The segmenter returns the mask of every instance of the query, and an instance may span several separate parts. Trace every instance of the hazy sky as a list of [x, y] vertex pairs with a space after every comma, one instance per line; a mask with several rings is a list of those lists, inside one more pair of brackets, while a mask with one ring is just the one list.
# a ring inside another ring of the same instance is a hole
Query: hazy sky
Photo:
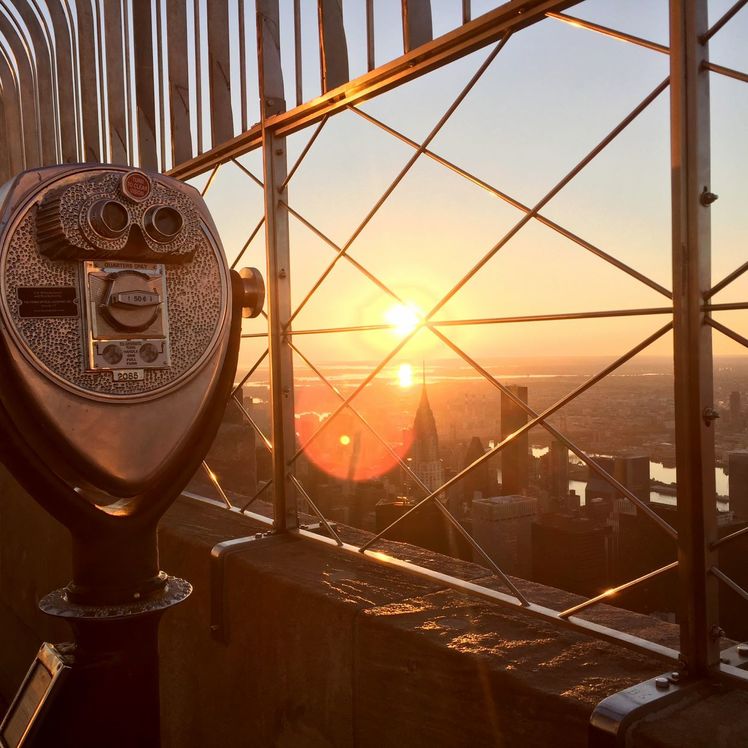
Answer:
[[[514, 36], [433, 142], [430, 149], [526, 204], [532, 206], [668, 75], [667, 56], [548, 19]], [[427, 312], [524, 214], [423, 155], [351, 247], [350, 254], [401, 296]], [[629, 128], [542, 210], [544, 215], [669, 288], [670, 284], [670, 235], [669, 97], [666, 90]], [[460, 319], [669, 305], [667, 299], [534, 220], [525, 226], [434, 318]], [[341, 246], [413, 153], [412, 149], [349, 111], [330, 120], [288, 188], [291, 205]], [[712, 74], [712, 189], [721, 196], [712, 208], [714, 280], [746, 261], [748, 222], [746, 178], [748, 171], [748, 84]], [[613, 320], [478, 326], [444, 329], [475, 357], [591, 354], [619, 355], [666, 322], [666, 315]], [[489, 53], [487, 48], [363, 105], [363, 109], [420, 143]], [[385, 323], [394, 302], [343, 259], [297, 318], [296, 329]], [[232, 165], [222, 167], [206, 198], [232, 258], [262, 215], [262, 193]], [[666, 44], [668, 35], [666, 0], [587, 0], [569, 13]], [[396, 332], [297, 336], [298, 345], [315, 360], [376, 359], [398, 341]], [[291, 217], [293, 298], [295, 307], [334, 256], [332, 249]], [[748, 71], [748, 9], [744, 9], [710, 43], [713, 62]], [[377, 0], [378, 64], [401, 53], [397, 0]], [[352, 75], [363, 73], [363, 1], [344, 2]], [[397, 361], [448, 357], [447, 348], [425, 329], [410, 342]], [[435, 33], [443, 33], [459, 22], [459, 0], [433, 1]], [[717, 301], [745, 300], [748, 281], [744, 279], [722, 292]], [[245, 260], [264, 269], [264, 236], [260, 232]], [[747, 311], [717, 317], [748, 336]], [[288, 139], [291, 161], [311, 135], [311, 129]], [[715, 332], [716, 353], [739, 353], [741, 349]], [[318, 71], [308, 64], [304, 90], [314, 93]], [[258, 152], [241, 160], [260, 177], [262, 173]], [[733, 2], [710, 2], [711, 19], [717, 19]], [[265, 344], [249, 341], [244, 358], [248, 362]], [[668, 354], [672, 342], [669, 336], [650, 352]], [[498, 3], [473, 2], [476, 14]], [[289, 104], [294, 81], [287, 79]], [[259, 320], [245, 329], [262, 330]]]

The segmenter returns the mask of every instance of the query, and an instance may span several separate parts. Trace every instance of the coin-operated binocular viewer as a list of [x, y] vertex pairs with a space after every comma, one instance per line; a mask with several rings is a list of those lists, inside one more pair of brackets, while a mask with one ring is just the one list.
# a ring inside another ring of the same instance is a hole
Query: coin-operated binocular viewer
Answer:
[[73, 165], [24, 172], [0, 190], [0, 451], [4, 463], [26, 490], [72, 533], [73, 579], [67, 586], [46, 596], [39, 605], [46, 613], [67, 619], [74, 631], [75, 645], [43, 646], [0, 729], [0, 744], [11, 746], [155, 746], [159, 744], [157, 628], [162, 611], [188, 597], [191, 585], [160, 570], [156, 536], [157, 522], [200, 465], [218, 429], [235, 377], [242, 317], [260, 314], [265, 290], [258, 271], [230, 272], [210, 213], [196, 190], [170, 178], [124, 167]]

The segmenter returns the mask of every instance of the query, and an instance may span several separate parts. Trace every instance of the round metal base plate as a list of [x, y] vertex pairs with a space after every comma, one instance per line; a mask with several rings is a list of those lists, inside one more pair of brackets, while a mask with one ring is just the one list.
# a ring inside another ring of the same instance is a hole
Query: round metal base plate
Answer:
[[115, 605], [88, 605], [69, 602], [67, 595], [67, 588], [60, 588], [46, 595], [39, 603], [39, 608], [48, 615], [69, 619], [91, 620], [102, 619], [112, 620], [144, 615], [164, 610], [185, 600], [192, 593], [192, 585], [184, 579], [168, 576], [166, 584], [161, 592], [151, 597]]

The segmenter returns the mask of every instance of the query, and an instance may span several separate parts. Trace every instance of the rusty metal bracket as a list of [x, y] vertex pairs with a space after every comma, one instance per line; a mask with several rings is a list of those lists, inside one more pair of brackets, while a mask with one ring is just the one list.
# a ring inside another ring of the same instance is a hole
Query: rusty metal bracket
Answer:
[[227, 557], [234, 554], [245, 550], [249, 547], [278, 534], [273, 531], [264, 531], [248, 536], [222, 541], [212, 547], [210, 557], [211, 622], [210, 626], [211, 636], [218, 641], [227, 644], [229, 640], [226, 610], [225, 587], [225, 565]]
[[590, 718], [588, 748], [618, 748], [627, 745], [626, 737], [629, 730], [646, 716], [658, 711], [682, 699], [703, 681], [693, 679], [683, 682], [679, 672], [670, 672], [638, 684], [607, 697], [596, 706]]

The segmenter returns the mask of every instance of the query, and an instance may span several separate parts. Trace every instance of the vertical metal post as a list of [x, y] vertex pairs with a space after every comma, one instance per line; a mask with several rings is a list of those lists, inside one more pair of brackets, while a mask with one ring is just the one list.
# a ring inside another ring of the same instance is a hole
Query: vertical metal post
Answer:
[[270, 370], [270, 395], [272, 414], [274, 521], [276, 529], [290, 529], [298, 526], [296, 491], [292, 481], [292, 465], [290, 460], [295, 450], [293, 367], [292, 350], [285, 332], [291, 316], [290, 277], [290, 252], [286, 181], [287, 171], [286, 137], [277, 137], [267, 123], [267, 119], [285, 110], [285, 104], [280, 53], [278, 0], [257, 0], [258, 69], [262, 128], [268, 295]]
[[711, 417], [713, 403], [711, 330], [704, 322], [703, 295], [710, 287], [710, 220], [708, 203], [702, 194], [710, 191], [709, 98], [709, 75], [702, 65], [707, 56], [707, 44], [699, 41], [707, 30], [707, 0], [670, 0], [672, 203], [675, 402], [677, 486], [679, 522], [679, 567], [681, 591], [681, 651], [691, 675], [702, 676], [719, 662], [719, 643], [717, 581], [707, 571], [717, 560], [709, 545], [717, 537], [714, 462], [714, 428]]
[[153, 21], [150, 2], [133, 3], [133, 16], [132, 14], [135, 70], [136, 106], [139, 158], [139, 164], [142, 168], [155, 170], [159, 169], [155, 126], [156, 118], [154, 80], [153, 42], [152, 33]]

